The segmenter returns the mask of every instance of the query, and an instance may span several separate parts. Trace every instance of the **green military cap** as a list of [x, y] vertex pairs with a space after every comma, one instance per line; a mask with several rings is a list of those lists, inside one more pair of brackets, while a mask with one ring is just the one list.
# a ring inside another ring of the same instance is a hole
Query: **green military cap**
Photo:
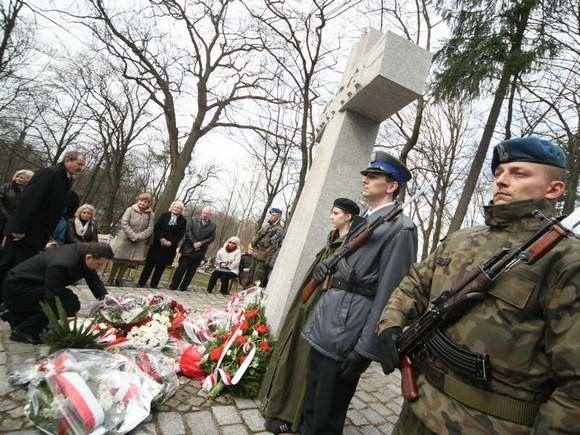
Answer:
[[566, 166], [566, 159], [563, 150], [558, 146], [547, 140], [529, 136], [530, 137], [515, 138], [503, 141], [494, 147], [491, 168], [493, 174], [499, 164], [519, 161], [536, 163], [565, 168]]

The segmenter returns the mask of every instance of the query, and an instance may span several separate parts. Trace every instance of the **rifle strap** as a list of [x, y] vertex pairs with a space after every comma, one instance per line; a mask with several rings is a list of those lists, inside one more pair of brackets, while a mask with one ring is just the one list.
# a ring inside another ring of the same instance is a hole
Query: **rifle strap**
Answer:
[[486, 414], [515, 423], [528, 426], [533, 425], [541, 404], [534, 403], [517, 399], [490, 391], [481, 389], [465, 383], [449, 373], [445, 373], [435, 367], [425, 364], [423, 368], [427, 380], [435, 387], [453, 399], [469, 407]]

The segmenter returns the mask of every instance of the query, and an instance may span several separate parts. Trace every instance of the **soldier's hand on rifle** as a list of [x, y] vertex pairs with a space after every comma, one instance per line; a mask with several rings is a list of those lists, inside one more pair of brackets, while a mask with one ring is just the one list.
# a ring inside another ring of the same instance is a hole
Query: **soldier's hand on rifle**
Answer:
[[379, 336], [379, 353], [381, 365], [385, 374], [389, 374], [394, 371], [395, 368], [399, 368], [400, 362], [400, 358], [397, 346], [397, 341], [402, 332], [402, 327], [397, 326], [386, 329]]
[[342, 363], [340, 376], [344, 379], [353, 379], [361, 375], [369, 366], [371, 362], [368, 358], [364, 357], [354, 350], [349, 353], [346, 359]]
[[328, 259], [326, 259], [316, 265], [312, 273], [312, 279], [319, 283], [324, 282], [325, 278], [331, 271], [328, 265]]

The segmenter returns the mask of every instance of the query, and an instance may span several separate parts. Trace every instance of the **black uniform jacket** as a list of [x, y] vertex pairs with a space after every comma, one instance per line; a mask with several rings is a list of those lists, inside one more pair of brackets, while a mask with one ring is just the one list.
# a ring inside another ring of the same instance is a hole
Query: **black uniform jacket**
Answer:
[[63, 214], [71, 184], [67, 171], [63, 164], [60, 164], [46, 168], [38, 169], [23, 192], [15, 212], [10, 216], [7, 226], [10, 233], [24, 233], [25, 237], [21, 242], [40, 249], [44, 247], [53, 233], [60, 218]]
[[[84, 278], [95, 298], [99, 299], [105, 296], [107, 292], [96, 271], [88, 269], [85, 262], [86, 245], [80, 244], [68, 244], [48, 251], [44, 251], [19, 264], [8, 272], [6, 280], [6, 299], [13, 297], [36, 297], [45, 295], [49, 297], [61, 294], [64, 288]], [[23, 294], [17, 295], [18, 289], [23, 289]]]

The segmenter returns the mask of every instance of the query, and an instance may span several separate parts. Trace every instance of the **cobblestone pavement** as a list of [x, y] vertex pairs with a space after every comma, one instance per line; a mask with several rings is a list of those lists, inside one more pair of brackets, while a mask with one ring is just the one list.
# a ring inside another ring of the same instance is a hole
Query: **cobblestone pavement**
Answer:
[[[268, 434], [263, 430], [264, 420], [257, 408], [257, 404], [254, 400], [233, 398], [227, 394], [212, 400], [201, 390], [199, 382], [180, 376], [180, 387], [177, 393], [152, 413], [148, 421], [143, 423], [131, 433], [140, 435], [223, 434], [241, 435], [248, 434]], [[402, 398], [400, 394], [398, 373], [390, 376], [384, 376], [379, 365], [374, 362], [362, 377], [348, 413], [344, 434], [390, 434], [401, 408]], [[7, 322], [0, 322], [0, 434], [36, 434], [41, 432], [35, 430], [24, 414], [24, 407], [27, 391], [25, 387], [15, 388], [8, 384], [8, 377], [11, 372], [27, 363], [33, 363], [46, 354], [48, 350], [46, 346], [35, 346], [9, 341], [9, 328]], [[202, 311], [210, 307], [223, 307], [228, 299], [220, 294], [208, 294], [202, 289], [184, 292], [166, 292], [190, 308], [197, 311]], [[87, 288], [79, 287], [78, 291], [85, 312], [94, 300]], [[146, 293], [151, 290], [130, 288], [109, 288], [111, 294], [134, 293]]]

